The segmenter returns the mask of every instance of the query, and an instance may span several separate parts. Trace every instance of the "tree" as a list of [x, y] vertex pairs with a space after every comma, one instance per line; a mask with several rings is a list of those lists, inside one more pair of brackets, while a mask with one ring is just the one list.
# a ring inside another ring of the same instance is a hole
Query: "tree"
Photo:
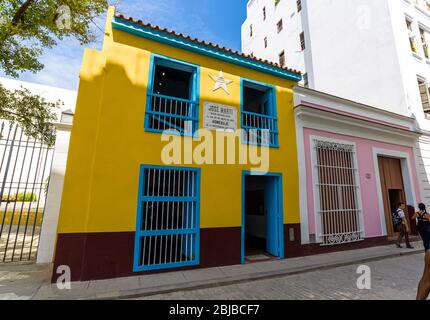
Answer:
[[28, 89], [23, 88], [16, 90], [6, 90], [0, 83], [0, 118], [20, 124], [27, 136], [40, 139], [48, 145], [52, 146], [55, 142], [55, 130], [52, 124], [52, 122], [56, 120], [56, 115], [52, 111], [52, 110], [61, 106], [62, 102], [58, 101], [54, 103], [48, 102], [41, 96], [32, 94]]
[[[92, 42], [96, 36], [92, 30], [91, 25], [96, 17], [102, 14], [107, 8], [108, 4], [107, 0], [62, 0], [58, 1], [50, 0], [0, 0], [0, 67], [7, 75], [17, 78], [22, 72], [29, 71], [35, 73], [43, 69], [43, 65], [39, 60], [44, 51], [57, 45], [58, 41], [68, 37], [74, 37], [83, 45]], [[0, 116], [18, 123], [23, 126], [27, 133], [33, 137], [41, 139], [48, 143], [52, 143], [54, 131], [51, 122], [56, 119], [50, 108], [58, 107], [59, 102], [53, 104], [45, 101], [42, 97], [33, 95], [26, 89], [10, 91], [0, 86]]]

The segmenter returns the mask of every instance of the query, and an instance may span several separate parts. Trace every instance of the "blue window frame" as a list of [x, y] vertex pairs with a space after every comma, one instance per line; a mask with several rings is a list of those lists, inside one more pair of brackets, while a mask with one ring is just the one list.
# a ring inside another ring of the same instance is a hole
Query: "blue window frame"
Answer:
[[200, 257], [199, 253], [200, 249], [200, 169], [171, 167], [165, 167], [142, 165], [140, 171], [136, 234], [135, 239], [134, 266], [134, 272], [191, 266], [199, 264]]
[[241, 79], [241, 127], [243, 130], [243, 134], [242, 138], [244, 143], [255, 145], [273, 147], [279, 147], [278, 136], [278, 123], [276, 105], [276, 89], [274, 86], [245, 79]]
[[187, 136], [192, 136], [198, 128], [199, 102], [200, 66], [157, 55], [152, 55], [150, 64], [145, 121], [145, 131], [160, 133], [165, 132]]

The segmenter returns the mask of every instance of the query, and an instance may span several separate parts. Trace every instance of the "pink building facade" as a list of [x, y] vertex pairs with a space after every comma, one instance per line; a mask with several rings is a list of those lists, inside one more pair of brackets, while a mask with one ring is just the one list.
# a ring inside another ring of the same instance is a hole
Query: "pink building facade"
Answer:
[[300, 192], [300, 236], [296, 241], [294, 256], [318, 252], [333, 251], [386, 243], [396, 235], [396, 230], [391, 221], [391, 214], [399, 202], [406, 202], [412, 212], [421, 200], [414, 146], [420, 135], [415, 119], [395, 114], [298, 86], [295, 90], [295, 105], [297, 140], [299, 158]]

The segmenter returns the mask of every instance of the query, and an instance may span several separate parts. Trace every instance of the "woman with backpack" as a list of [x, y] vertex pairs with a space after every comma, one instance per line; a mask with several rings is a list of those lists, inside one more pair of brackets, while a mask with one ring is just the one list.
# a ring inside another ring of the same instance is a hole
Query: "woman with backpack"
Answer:
[[416, 213], [413, 218], [418, 220], [418, 229], [424, 244], [426, 254], [425, 255], [425, 268], [423, 276], [419, 284], [417, 296], [417, 300], [426, 300], [430, 293], [430, 214], [427, 213], [426, 207], [422, 202], [419, 206], [419, 212]]

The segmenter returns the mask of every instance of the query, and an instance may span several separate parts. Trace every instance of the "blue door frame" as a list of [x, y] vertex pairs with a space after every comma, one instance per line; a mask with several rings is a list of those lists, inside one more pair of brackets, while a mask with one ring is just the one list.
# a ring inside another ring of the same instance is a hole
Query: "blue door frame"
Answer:
[[[257, 175], [263, 177], [270, 177], [277, 178], [273, 181], [276, 181], [277, 188], [276, 197], [271, 198], [276, 202], [273, 207], [277, 207], [277, 212], [274, 216], [278, 219], [278, 257], [283, 260], [285, 256], [284, 251], [284, 227], [283, 210], [282, 173], [268, 173]], [[242, 215], [241, 238], [241, 263], [244, 264], [245, 262], [245, 221], [246, 223], [245, 208], [246, 176], [256, 175], [250, 171], [242, 171]]]

